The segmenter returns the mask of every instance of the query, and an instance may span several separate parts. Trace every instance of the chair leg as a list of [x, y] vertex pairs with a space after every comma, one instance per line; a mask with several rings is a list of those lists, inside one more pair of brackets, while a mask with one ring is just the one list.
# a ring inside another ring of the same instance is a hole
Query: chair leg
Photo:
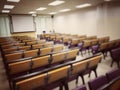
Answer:
[[63, 87], [62, 84], [59, 88], [59, 90], [63, 90]]
[[77, 75], [76, 84], [78, 84], [79, 75], [78, 77]]
[[88, 78], [89, 76], [90, 78], [91, 72], [90, 70]]
[[65, 90], [69, 90], [68, 83], [64, 83]]
[[112, 59], [111, 66], [112, 68], [114, 61]]
[[97, 77], [97, 73], [95, 68], [93, 71], [94, 71], [96, 77]]
[[82, 74], [81, 76], [83, 84], [85, 84], [84, 78]]
[[117, 65], [119, 69], [120, 66], [119, 61], [117, 61]]

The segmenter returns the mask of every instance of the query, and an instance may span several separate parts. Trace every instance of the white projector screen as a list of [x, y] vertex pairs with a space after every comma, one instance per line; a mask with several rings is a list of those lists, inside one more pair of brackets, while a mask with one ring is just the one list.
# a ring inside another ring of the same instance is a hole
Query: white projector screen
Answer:
[[12, 32], [14, 33], [21, 32], [26, 32], [35, 31], [33, 20], [33, 17], [32, 16], [24, 15], [12, 15], [12, 22], [13, 28]]

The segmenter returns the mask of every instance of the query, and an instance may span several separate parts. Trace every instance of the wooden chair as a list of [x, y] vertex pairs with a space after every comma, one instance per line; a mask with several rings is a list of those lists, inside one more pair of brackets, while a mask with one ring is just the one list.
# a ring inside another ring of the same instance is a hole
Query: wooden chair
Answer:
[[35, 69], [43, 67], [50, 65], [49, 64], [50, 55], [46, 55], [48, 56], [44, 56], [35, 58], [32, 59], [33, 63], [32, 69]]
[[71, 76], [72, 80], [75, 79], [76, 79], [76, 85], [78, 82], [78, 77], [81, 76], [83, 84], [85, 84], [83, 75], [84, 75], [85, 70], [86, 71], [88, 63], [88, 60], [86, 60], [72, 64], [72, 75]]
[[29, 57], [33, 57], [38, 56], [38, 49], [34, 49], [36, 50], [32, 50], [26, 51], [24, 53], [24, 58]]
[[67, 77], [68, 77], [70, 66], [66, 66], [59, 68], [48, 72], [48, 85], [47, 89], [51, 90], [56, 87], [60, 86], [61, 90], [62, 90], [62, 86], [64, 85], [65, 86], [65, 90], [68, 90], [68, 86], [66, 82]]
[[65, 59], [66, 53], [67, 52], [60, 52], [62, 53], [53, 54], [52, 56], [52, 60], [51, 64], [58, 63], [63, 63], [66, 58]]
[[54, 45], [53, 41], [49, 42], [48, 42], [44, 44], [44, 47], [52, 47]]
[[11, 53], [18, 50], [18, 47], [14, 47], [14, 48], [5, 49], [2, 51], [6, 54]]
[[47, 75], [48, 74], [45, 73], [35, 76], [22, 80], [15, 83], [15, 87], [16, 89], [14, 90], [33, 90], [37, 88], [39, 88], [39, 90], [46, 90], [42, 88], [39, 87], [45, 87], [46, 83], [46, 80], [45, 79]]
[[23, 50], [27, 51], [31, 49], [31, 46], [23, 46], [18, 48], [19, 50]]
[[21, 59], [23, 54], [21, 53], [23, 52], [21, 52], [17, 53], [9, 54], [5, 55], [6, 60], [5, 58], [6, 61], [14, 60]]
[[33, 41], [29, 42], [26, 42], [26, 45], [30, 45], [37, 44], [37, 41]]
[[88, 70], [87, 70], [89, 73], [89, 78], [92, 70], [93, 71], [94, 71], [96, 77], [97, 77], [97, 73], [96, 70], [98, 65], [102, 58], [102, 55], [98, 55], [98, 56], [93, 57], [89, 59], [88, 58], [89, 65], [88, 66]]
[[34, 49], [43, 48], [43, 44], [34, 44], [36, 45], [32, 45], [32, 49]]
[[64, 48], [64, 46], [62, 45], [56, 45], [55, 47], [54, 45], [53, 52], [55, 52], [62, 51]]
[[9, 70], [8, 68], [9, 72], [10, 75], [17, 74], [23, 72], [27, 71], [25, 72], [27, 72], [32, 68], [30, 67], [31, 65], [30, 66], [31, 62], [30, 64], [31, 60], [25, 60], [27, 61], [22, 61], [8, 64], [8, 65]]
[[79, 49], [73, 49], [75, 50], [71, 50], [67, 52], [66, 56], [66, 60], [75, 60], [77, 55], [79, 51]]
[[47, 47], [49, 48], [44, 48], [40, 49], [40, 55], [44, 55], [49, 54], [52, 52], [52, 47]]

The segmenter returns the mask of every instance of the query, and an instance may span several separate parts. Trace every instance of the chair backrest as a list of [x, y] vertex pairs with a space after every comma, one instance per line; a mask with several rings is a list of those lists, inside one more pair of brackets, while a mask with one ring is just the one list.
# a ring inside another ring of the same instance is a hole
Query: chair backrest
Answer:
[[9, 54], [5, 55], [6, 60], [9, 61], [7, 60], [12, 60], [21, 59], [22, 57], [22, 52], [17, 53]]
[[88, 64], [88, 60], [83, 60], [85, 61], [82, 61], [72, 64], [72, 70], [73, 68], [72, 73], [73, 75], [76, 74], [84, 72], [86, 69]]
[[89, 59], [88, 58], [89, 63], [88, 68], [96, 67], [101, 60], [102, 59], [102, 55], [98, 55], [98, 56], [93, 57]]
[[85, 40], [83, 46], [83, 47], [87, 47], [91, 46], [91, 41], [89, 40]]
[[106, 76], [109, 82], [116, 78], [117, 77], [119, 77], [120, 75], [120, 69], [116, 69], [114, 70], [113, 70], [109, 72], [106, 73]]
[[91, 42], [92, 45], [97, 45], [98, 43], [98, 39], [92, 39]]
[[47, 84], [52, 83], [56, 81], [60, 80], [67, 77], [69, 72], [68, 72], [70, 68], [70, 66], [66, 66], [59, 68], [48, 72], [48, 77], [49, 77], [48, 82], [49, 83]]
[[107, 49], [108, 45], [108, 43], [102, 43], [100, 46], [99, 50], [101, 50], [99, 51], [103, 50]]
[[80, 42], [79, 41], [78, 39], [72, 39], [71, 45], [76, 45]]
[[53, 52], [55, 52], [62, 51], [64, 48], [64, 46], [62, 45], [56, 45], [55, 47], [54, 45]]
[[108, 90], [120, 90], [120, 75], [119, 77], [113, 80], [110, 84], [108, 88]]
[[4, 49], [3, 52], [6, 53], [11, 53], [15, 51], [17, 51], [17, 47], [13, 47], [15, 48]]
[[50, 42], [46, 42], [44, 45], [44, 47], [52, 47], [54, 44], [52, 41]]
[[91, 90], [96, 90], [101, 87], [105, 85], [106, 83], [107, 85], [107, 80], [106, 76], [100, 76], [92, 80], [88, 81], [88, 85], [90, 89]]
[[5, 44], [7, 45], [2, 45], [2, 49], [6, 49], [14, 47], [13, 46], [13, 44]]
[[50, 55], [46, 55], [48, 56], [44, 56], [35, 58], [32, 59], [33, 63], [32, 69], [38, 68], [49, 65], [49, 63]]
[[53, 54], [52, 57], [52, 64], [55, 63], [64, 61], [65, 59], [66, 52], [60, 52], [62, 53]]
[[25, 51], [24, 53], [24, 57], [26, 58], [27, 57], [33, 57], [38, 55], [38, 49], [36, 49], [34, 50]]
[[25, 51], [30, 50], [31, 46], [23, 46], [18, 48], [20, 49], [18, 50], [27, 50]]
[[75, 50], [71, 50], [67, 52], [66, 56], [66, 60], [73, 59], [75, 59], [79, 51], [79, 49], [73, 49]]
[[8, 66], [9, 68], [9, 73], [12, 74], [10, 75], [19, 73], [30, 70], [30, 63], [31, 65], [30, 60], [25, 60], [27, 61], [23, 61], [12, 63], [11, 62]]
[[17, 82], [16, 85], [17, 90], [33, 90], [39, 87], [45, 86], [46, 82], [45, 84], [45, 79], [47, 75], [45, 74], [47, 73], [45, 73], [35, 76], [31, 77], [27, 79], [22, 80]]
[[40, 49], [40, 55], [50, 54], [52, 51], [52, 47], [46, 47], [48, 48], [44, 48]]
[[32, 49], [34, 49], [43, 48], [43, 44], [34, 44], [36, 45], [32, 45]]
[[37, 41], [30, 41], [32, 42], [28, 42], [25, 44], [30, 45], [37, 44]]

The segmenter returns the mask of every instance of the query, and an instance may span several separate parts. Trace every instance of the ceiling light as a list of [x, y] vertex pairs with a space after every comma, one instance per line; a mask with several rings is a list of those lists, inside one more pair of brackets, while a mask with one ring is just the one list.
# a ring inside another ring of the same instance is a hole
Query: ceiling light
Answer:
[[34, 11], [30, 11], [32, 12], [29, 12], [29, 14], [33, 14], [37, 12]]
[[103, 0], [106, 1], [112, 1], [110, 0]]
[[6, 0], [9, 2], [19, 2], [21, 0]]
[[56, 14], [56, 12], [52, 12], [48, 14], [53, 14], [51, 15]]
[[14, 7], [14, 5], [4, 5], [4, 9], [13, 9]]
[[35, 10], [40, 10], [41, 11], [46, 9], [48, 8], [42, 7], [39, 8]]
[[9, 13], [11, 11], [9, 10], [2, 10], [2, 13]]
[[84, 4], [76, 6], [76, 8], [82, 8], [91, 6], [91, 4], [87, 3], [85, 4]]
[[65, 2], [66, 1], [57, 0], [55, 1], [54, 1], [48, 4], [49, 5], [50, 5], [54, 6], [59, 5]]
[[60, 12], [66, 12], [72, 10], [70, 9], [64, 9], [62, 10], [58, 11]]

